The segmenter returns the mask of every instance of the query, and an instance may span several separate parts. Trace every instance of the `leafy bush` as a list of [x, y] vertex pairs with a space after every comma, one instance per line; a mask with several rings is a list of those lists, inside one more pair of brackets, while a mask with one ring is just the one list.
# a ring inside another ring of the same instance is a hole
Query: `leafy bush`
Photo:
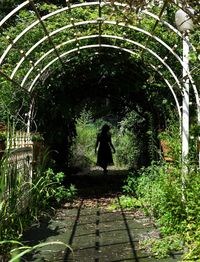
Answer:
[[33, 142], [40, 141], [44, 141], [44, 139], [42, 135], [38, 133], [36, 133], [32, 135], [32, 140]]
[[135, 193], [135, 191], [137, 187], [137, 178], [138, 178], [136, 174], [136, 173], [131, 172], [128, 176], [124, 182], [125, 183], [122, 188], [124, 193], [128, 195], [134, 195]]
[[[116, 150], [116, 154], [115, 157], [117, 165], [122, 166], [126, 166], [129, 168], [137, 168], [139, 152], [139, 150], [135, 144], [136, 138], [133, 133], [127, 130], [123, 133], [125, 134], [116, 134], [113, 138]], [[124, 152], [129, 152], [128, 154]]]
[[[185, 187], [183, 192], [182, 181], [182, 177], [183, 175], [181, 166], [163, 163], [152, 162], [151, 166], [141, 169], [137, 177], [133, 174], [130, 173], [123, 188], [125, 192], [131, 195], [135, 192], [146, 214], [154, 218], [159, 227], [162, 237], [161, 239], [150, 239], [143, 244], [147, 247], [150, 246], [153, 253], [160, 258], [168, 255], [173, 249], [178, 250], [186, 246], [188, 250], [183, 257], [183, 261], [195, 261], [199, 258], [200, 250], [200, 212], [199, 208], [200, 204], [200, 173], [198, 169], [189, 164], [189, 174], [184, 174], [185, 178]], [[183, 195], [184, 193], [185, 201]]]
[[200, 171], [194, 167], [190, 166], [190, 171], [187, 177], [186, 178], [186, 203], [187, 223], [184, 231], [185, 243], [188, 249], [188, 251], [185, 255], [184, 257], [184, 261], [195, 261], [199, 259], [200, 249], [200, 208], [199, 210], [200, 202]]
[[171, 255], [173, 251], [179, 251], [183, 250], [183, 242], [178, 234], [173, 235], [167, 236], [163, 238], [151, 238], [140, 242], [140, 246], [141, 248], [146, 250], [152, 252], [157, 259], [160, 259], [165, 258]]
[[77, 166], [83, 168], [88, 167], [95, 164], [96, 161], [94, 151], [96, 139], [96, 128], [94, 124], [92, 122], [92, 114], [90, 110], [83, 109], [83, 110], [80, 115], [80, 116], [77, 120], [76, 128], [76, 132], [77, 134], [75, 140], [74, 138], [74, 143], [72, 147], [72, 152], [71, 165], [73, 166]]
[[182, 230], [185, 225], [186, 214], [184, 204], [182, 200], [182, 186], [181, 173], [179, 169], [171, 166], [167, 164], [161, 166], [154, 162], [150, 167], [145, 168], [141, 169], [140, 173], [140, 177], [138, 179], [138, 186], [136, 191], [147, 213], [157, 219], [161, 227], [161, 231], [164, 233], [171, 233], [176, 232]]
[[5, 254], [10, 249], [11, 243], [5, 242], [9, 239], [17, 240], [21, 238], [24, 230], [31, 221], [40, 217], [43, 211], [55, 204], [59, 204], [63, 200], [71, 202], [77, 195], [77, 191], [74, 185], [70, 185], [68, 189], [63, 186], [64, 173], [60, 172], [56, 174], [52, 169], [48, 169], [47, 171], [39, 173], [34, 178], [34, 182], [28, 182], [23, 180], [23, 176], [16, 168], [12, 169], [12, 174], [9, 173], [6, 165], [6, 159], [4, 159], [0, 166], [0, 205], [0, 237], [1, 241], [4, 241], [0, 247], [1, 254]]
[[137, 198], [125, 195], [123, 195], [118, 198], [114, 199], [113, 203], [110, 205], [109, 209], [114, 210], [119, 209], [117, 210], [124, 209], [132, 209], [136, 208], [141, 207], [141, 203]]
[[[145, 119], [140, 116], [135, 110], [128, 112], [124, 117], [119, 124], [119, 129], [115, 134], [113, 138], [115, 144], [116, 150], [116, 162], [121, 166], [126, 166], [131, 169], [136, 169], [136, 170], [144, 164], [144, 161], [145, 157], [141, 158], [141, 157], [143, 153], [146, 157], [146, 153], [145, 151], [146, 147], [144, 146], [145, 142], [144, 133], [145, 135]], [[126, 153], [129, 152], [128, 154]]]
[[4, 241], [0, 241], [0, 247], [1, 245], [3, 246], [7, 245], [14, 246], [10, 251], [11, 260], [10, 258], [9, 262], [16, 262], [20, 261], [23, 256], [36, 250], [37, 249], [39, 249], [45, 246], [54, 245], [62, 245], [66, 248], [70, 249], [70, 250], [73, 254], [73, 251], [70, 246], [63, 242], [59, 241], [53, 241], [45, 243], [41, 243], [33, 246], [26, 246], [18, 241], [12, 240], [6, 240]]
[[124, 196], [119, 197], [119, 203], [122, 208], [131, 209], [136, 207], [140, 207], [141, 205], [141, 203], [137, 198], [123, 195]]
[[68, 189], [63, 186], [64, 173], [60, 172], [56, 174], [54, 172], [50, 167], [46, 172], [45, 171], [42, 177], [41, 177], [36, 181], [35, 181], [34, 185], [31, 190], [32, 191], [31, 208], [31, 209], [35, 208], [35, 211], [37, 215], [37, 211], [41, 209], [46, 208], [53, 203], [59, 203], [64, 200], [66, 201], [70, 201], [77, 196], [77, 191], [74, 185], [70, 185]]
[[171, 120], [171, 122], [167, 128], [166, 129], [159, 132], [158, 137], [160, 140], [165, 142], [168, 148], [168, 152], [166, 152], [167, 156], [171, 157], [175, 163], [176, 162], [179, 163], [181, 154], [181, 147], [180, 130], [177, 121], [173, 120]]

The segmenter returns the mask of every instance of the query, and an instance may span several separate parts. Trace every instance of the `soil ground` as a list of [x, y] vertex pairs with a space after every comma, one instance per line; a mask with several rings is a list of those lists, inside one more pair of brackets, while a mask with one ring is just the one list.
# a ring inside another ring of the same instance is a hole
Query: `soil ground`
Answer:
[[25, 243], [32, 246], [39, 243], [45, 243], [53, 241], [61, 241], [68, 244], [73, 250], [73, 252], [65, 246], [56, 244], [43, 247], [23, 258], [23, 261], [35, 261], [39, 262], [46, 261], [55, 262], [59, 261], [90, 262], [118, 262], [122, 261], [151, 262], [159, 261], [168, 262], [180, 261], [180, 255], [173, 254], [167, 259], [158, 260], [152, 257], [151, 254], [140, 249], [139, 242], [152, 235], [159, 238], [159, 233], [154, 224], [149, 218], [145, 217], [140, 210], [134, 210], [130, 211], [124, 210], [119, 204], [119, 210], [115, 211], [109, 209], [114, 200], [118, 201], [119, 197], [122, 193], [122, 186], [128, 174], [128, 170], [111, 170], [105, 176], [100, 169], [96, 169], [72, 175], [67, 178], [67, 182], [75, 185], [78, 190], [78, 199], [71, 203], [64, 203], [61, 207], [56, 210], [55, 215], [45, 219], [32, 226], [30, 230], [25, 233], [24, 240]]

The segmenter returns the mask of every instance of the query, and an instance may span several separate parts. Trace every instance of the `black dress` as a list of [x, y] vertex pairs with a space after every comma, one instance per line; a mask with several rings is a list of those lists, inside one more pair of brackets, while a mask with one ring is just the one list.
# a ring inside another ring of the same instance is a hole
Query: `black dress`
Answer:
[[113, 160], [111, 148], [110, 143], [111, 145], [111, 135], [108, 133], [104, 134], [100, 133], [97, 137], [97, 142], [99, 145], [97, 157], [97, 165], [101, 166], [103, 168], [108, 167], [106, 166], [111, 165], [113, 164]]

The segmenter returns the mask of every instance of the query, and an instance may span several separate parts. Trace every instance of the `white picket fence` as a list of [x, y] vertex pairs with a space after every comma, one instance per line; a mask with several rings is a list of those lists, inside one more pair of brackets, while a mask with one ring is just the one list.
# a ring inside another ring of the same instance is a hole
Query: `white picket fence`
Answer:
[[19, 172], [21, 176], [24, 176], [23, 180], [26, 180], [27, 182], [31, 182], [32, 178], [32, 172], [33, 152], [33, 143], [31, 139], [32, 134], [20, 131], [17, 131], [7, 142], [7, 151], [9, 151], [9, 157], [8, 162], [12, 170], [13, 166], [19, 175]]
[[7, 184], [2, 195], [3, 198], [9, 198], [10, 194], [16, 190], [16, 186], [20, 186], [20, 193], [16, 201], [17, 205], [17, 209], [19, 213], [23, 211], [29, 204], [29, 194], [26, 192], [30, 192], [32, 186], [33, 164], [33, 143], [31, 139], [32, 135], [22, 131], [18, 131], [9, 138], [9, 135], [6, 142], [6, 148], [4, 152], [4, 156], [1, 163], [1, 172], [5, 172], [2, 174], [4, 177], [4, 182]]
[[32, 135], [33, 134], [21, 131], [18, 131], [14, 133], [16, 134], [11, 135], [11, 138], [8, 138], [7, 141], [7, 149], [14, 149], [25, 148], [30, 147], [31, 148], [33, 147], [33, 143], [31, 139]]

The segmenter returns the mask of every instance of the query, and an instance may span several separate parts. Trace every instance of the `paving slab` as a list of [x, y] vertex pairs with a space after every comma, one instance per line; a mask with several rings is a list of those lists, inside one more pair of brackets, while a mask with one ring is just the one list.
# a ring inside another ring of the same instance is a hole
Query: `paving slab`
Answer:
[[[170, 257], [166, 259], [161, 259], [157, 260], [140, 248], [139, 242], [146, 236], [150, 235], [156, 231], [154, 224], [146, 217], [136, 210], [129, 211], [125, 210], [121, 207], [119, 210], [111, 211], [108, 207], [113, 200], [119, 195], [121, 185], [127, 173], [121, 171], [117, 173], [117, 178], [113, 170], [111, 177], [107, 176], [102, 179], [102, 174], [98, 172], [91, 177], [87, 173], [87, 177], [81, 176], [77, 176], [71, 180], [75, 184], [79, 191], [79, 197], [72, 205], [67, 203], [56, 210], [56, 215], [43, 220], [38, 224], [33, 225], [30, 230], [25, 233], [24, 238], [24, 243], [33, 246], [39, 243], [49, 243], [53, 241], [61, 241], [68, 245], [72, 248], [73, 252], [63, 245], [48, 245], [42, 248], [36, 249], [34, 253], [30, 254], [23, 258], [23, 261], [33, 262], [57, 262], [61, 261], [76, 262], [120, 262], [124, 261], [147, 262], [155, 262], [159, 261], [166, 262], [172, 262], [181, 261], [180, 255], [174, 254]], [[90, 193], [87, 195], [88, 189]]]
[[[61, 245], [46, 246], [37, 250], [31, 255], [24, 257], [24, 261], [33, 261], [37, 262], [46, 261], [52, 262], [61, 261], [88, 262], [107, 262], [127, 261], [146, 262], [152, 262], [159, 261], [139, 248], [139, 241], [144, 234], [150, 234], [155, 229], [152, 223], [146, 224], [146, 218], [134, 218], [134, 212], [128, 211], [109, 211], [101, 207], [98, 200], [96, 200], [96, 207], [91, 208], [91, 207], [84, 206], [84, 200], [80, 200], [79, 206], [72, 208], [63, 208], [57, 211], [56, 216], [48, 221], [42, 221], [40, 225], [33, 226], [29, 232], [26, 232], [26, 238], [25, 242], [32, 245], [41, 242], [61, 241], [70, 245], [73, 250], [73, 253], [68, 249]], [[179, 261], [180, 256], [174, 255], [175, 256], [166, 259], [158, 260], [165, 262]]]

